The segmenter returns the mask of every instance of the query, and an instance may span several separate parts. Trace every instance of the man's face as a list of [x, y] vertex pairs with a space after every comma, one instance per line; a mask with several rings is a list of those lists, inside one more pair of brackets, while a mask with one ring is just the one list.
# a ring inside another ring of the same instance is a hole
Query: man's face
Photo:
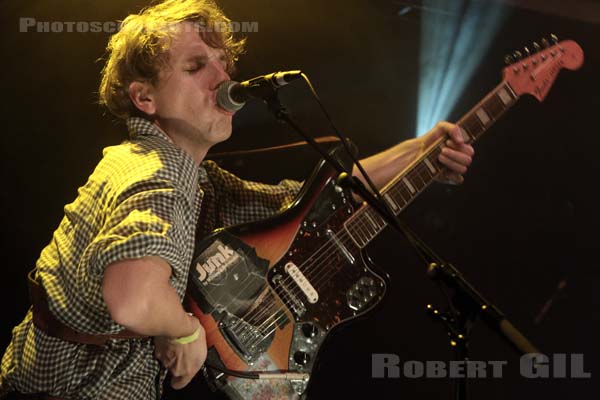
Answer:
[[191, 23], [183, 23], [171, 44], [169, 62], [170, 67], [161, 71], [154, 93], [156, 123], [175, 140], [185, 141], [187, 144], [206, 151], [213, 145], [230, 137], [232, 128], [232, 114], [220, 109], [216, 102], [216, 89], [220, 83], [230, 79], [226, 71], [226, 60], [223, 50], [209, 47], [201, 38]]

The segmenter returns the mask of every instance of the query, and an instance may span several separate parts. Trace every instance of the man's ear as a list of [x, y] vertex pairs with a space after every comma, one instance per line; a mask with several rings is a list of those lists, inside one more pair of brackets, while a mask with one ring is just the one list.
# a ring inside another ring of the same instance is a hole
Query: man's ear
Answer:
[[154, 94], [154, 88], [150, 83], [138, 81], [134, 81], [129, 84], [128, 93], [131, 100], [137, 109], [150, 116], [154, 115], [156, 112], [156, 104]]

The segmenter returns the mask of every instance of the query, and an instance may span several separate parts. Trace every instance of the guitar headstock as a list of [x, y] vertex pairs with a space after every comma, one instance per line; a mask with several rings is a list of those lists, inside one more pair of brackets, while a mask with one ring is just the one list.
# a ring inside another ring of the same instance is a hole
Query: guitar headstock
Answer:
[[554, 82], [559, 71], [564, 68], [571, 70], [577, 70], [583, 63], [584, 56], [582, 48], [575, 41], [567, 40], [559, 42], [556, 36], [552, 35], [553, 46], [545, 39], [541, 40], [543, 47], [534, 42], [531, 51], [525, 47], [523, 52], [516, 51], [504, 59], [511, 64], [503, 70], [503, 76], [518, 97], [523, 94], [534, 95], [539, 101], [543, 101]]

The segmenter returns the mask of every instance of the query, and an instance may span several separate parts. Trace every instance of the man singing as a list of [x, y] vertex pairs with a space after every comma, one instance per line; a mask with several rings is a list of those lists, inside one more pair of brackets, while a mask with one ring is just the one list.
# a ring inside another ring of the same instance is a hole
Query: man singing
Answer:
[[[73, 202], [65, 207], [65, 216], [37, 261], [32, 293], [34, 307], [14, 330], [12, 340], [1, 361], [0, 396], [11, 393], [28, 398], [101, 399], [108, 400], [159, 399], [167, 372], [171, 374], [170, 384], [176, 389], [186, 386], [204, 363], [207, 352], [204, 330], [197, 319], [185, 312], [182, 303], [196, 239], [216, 228], [268, 217], [290, 204], [301, 184], [286, 180], [275, 186], [244, 181], [204, 159], [210, 147], [230, 137], [233, 115], [218, 107], [215, 96], [217, 87], [226, 80], [245, 44], [226, 29], [229, 21], [211, 0], [167, 0], [126, 18], [120, 31], [111, 37], [99, 92], [101, 103], [127, 124], [130, 140], [109, 148]], [[362, 162], [378, 187], [391, 180], [440, 136], [449, 138], [439, 160], [448, 168], [443, 179], [461, 183], [474, 149], [464, 142], [459, 128], [442, 122], [424, 136], [403, 142]], [[205, 29], [215, 25], [222, 29]]]

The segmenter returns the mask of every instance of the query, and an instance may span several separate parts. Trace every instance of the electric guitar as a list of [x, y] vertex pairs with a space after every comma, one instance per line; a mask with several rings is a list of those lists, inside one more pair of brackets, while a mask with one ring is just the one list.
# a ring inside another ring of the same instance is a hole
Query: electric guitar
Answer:
[[[362, 251], [386, 226], [386, 222], [369, 206], [355, 201], [351, 193], [337, 185], [337, 172], [321, 161], [293, 204], [283, 212], [267, 220], [218, 230], [208, 237], [197, 242], [189, 278], [186, 305], [199, 319], [206, 331], [209, 350], [207, 364], [216, 368], [203, 368], [204, 375], [212, 387], [223, 391], [232, 398], [296, 398], [305, 393], [322, 344], [331, 331], [339, 325], [365, 315], [377, 305], [386, 293], [388, 282], [385, 274], [376, 272], [375, 267]], [[458, 121], [467, 142], [474, 142], [525, 93], [543, 101], [561, 69], [577, 70], [583, 63], [583, 51], [576, 42], [555, 40], [553, 44], [504, 68], [502, 82]], [[437, 160], [444, 143], [443, 137], [433, 144], [415, 161], [381, 190], [382, 196], [396, 216], [434, 180], [444, 167]], [[243, 379], [249, 376], [260, 379]]]

